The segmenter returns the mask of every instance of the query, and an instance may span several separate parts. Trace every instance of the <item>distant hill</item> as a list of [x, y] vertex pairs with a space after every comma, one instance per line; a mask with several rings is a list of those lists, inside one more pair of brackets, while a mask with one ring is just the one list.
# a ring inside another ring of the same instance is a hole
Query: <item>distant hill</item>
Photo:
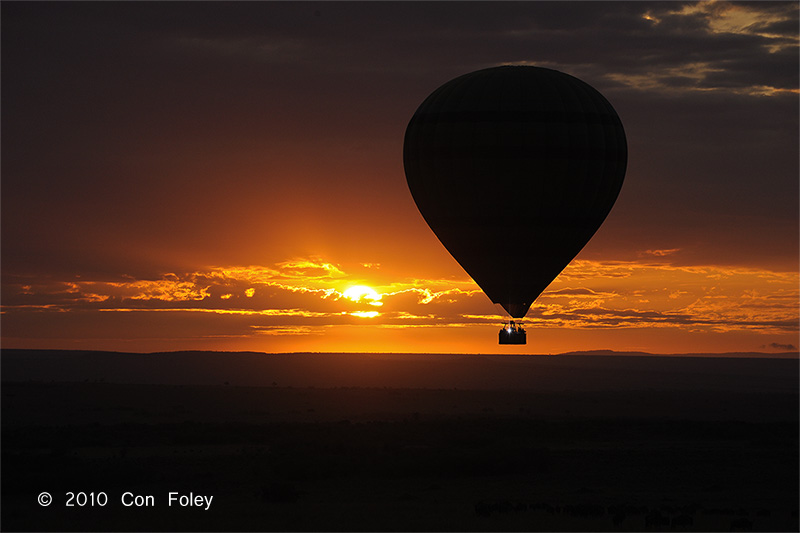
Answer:
[[558, 355], [581, 355], [604, 356], [651, 356], [656, 355], [651, 353], [638, 351], [628, 351], [600, 350], [588, 350], [584, 351], [574, 351], [562, 353]]
[[585, 351], [573, 351], [558, 354], [566, 356], [573, 355], [604, 356], [643, 356], [666, 357], [729, 357], [778, 358], [796, 358], [800, 357], [800, 352], [795, 351], [779, 352], [734, 352], [706, 353], [701, 352], [679, 353], [662, 353], [656, 354], [638, 351], [591, 350]]
[[258, 353], [254, 352], [171, 352], [142, 354], [116, 352], [2, 349], [0, 353], [0, 376], [3, 382], [95, 382], [140, 384], [305, 387], [376, 387], [444, 389], [533, 389], [543, 391], [584, 390], [708, 390], [797, 391], [799, 359], [796, 354], [681, 354], [662, 356], [638, 352], [593, 351], [565, 353], [558, 356], [494, 356], [455, 354]]

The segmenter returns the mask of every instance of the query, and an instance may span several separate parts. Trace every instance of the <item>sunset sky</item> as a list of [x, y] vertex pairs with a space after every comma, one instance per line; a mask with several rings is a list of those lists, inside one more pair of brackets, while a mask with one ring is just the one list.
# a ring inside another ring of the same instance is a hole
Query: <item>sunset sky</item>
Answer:
[[[798, 3], [450, 2], [39, 3], [3, 1], [2, 14], [2, 347], [136, 351], [199, 350], [520, 353], [552, 353], [591, 349], [639, 350], [657, 353], [797, 350], [798, 340]], [[594, 238], [533, 305], [526, 319], [528, 345], [520, 347], [497, 346], [497, 332], [505, 318], [436, 239], [417, 210], [405, 181], [401, 154], [405, 127], [419, 104], [436, 88], [458, 75], [501, 64], [528, 64], [557, 69], [583, 79], [607, 96], [625, 125], [629, 151], [628, 172], [617, 204]]]

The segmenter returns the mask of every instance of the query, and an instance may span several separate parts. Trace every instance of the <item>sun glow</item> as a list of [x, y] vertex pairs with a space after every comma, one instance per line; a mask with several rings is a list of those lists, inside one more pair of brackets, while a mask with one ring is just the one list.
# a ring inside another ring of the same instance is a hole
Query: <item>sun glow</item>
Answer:
[[374, 306], [380, 306], [384, 305], [381, 301], [382, 296], [373, 289], [363, 285], [356, 285], [350, 287], [343, 292], [342, 296], [355, 302], [360, 303], [367, 303]]
[[351, 316], [354, 316], [364, 318], [374, 318], [380, 315], [381, 314], [376, 311], [358, 311], [350, 313]]

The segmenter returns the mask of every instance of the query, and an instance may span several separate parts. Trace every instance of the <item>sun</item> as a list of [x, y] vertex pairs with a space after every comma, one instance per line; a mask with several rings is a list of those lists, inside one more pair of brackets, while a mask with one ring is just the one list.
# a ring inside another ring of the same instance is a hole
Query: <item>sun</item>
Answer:
[[369, 303], [369, 305], [377, 306], [381, 306], [384, 304], [380, 301], [382, 296], [373, 289], [363, 285], [356, 285], [350, 287], [343, 292], [342, 296], [355, 302], [362, 303]]
[[380, 313], [376, 311], [356, 311], [349, 314], [353, 316], [364, 318], [373, 318], [381, 315], [380, 314]]

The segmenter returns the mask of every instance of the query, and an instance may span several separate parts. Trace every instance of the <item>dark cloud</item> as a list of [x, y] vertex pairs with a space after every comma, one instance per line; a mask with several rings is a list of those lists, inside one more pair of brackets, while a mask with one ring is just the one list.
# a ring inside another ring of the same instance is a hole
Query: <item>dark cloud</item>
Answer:
[[548, 297], [563, 296], [599, 296], [600, 294], [588, 288], [564, 288], [566, 289], [555, 290], [546, 292]]
[[795, 351], [799, 348], [793, 344], [783, 344], [774, 342], [767, 345], [762, 345], [762, 348], [768, 348], [787, 351]]
[[[342, 220], [341, 234], [359, 230], [345, 221], [357, 206], [365, 219], [379, 221], [367, 229], [386, 258], [392, 237], [415, 214], [403, 182], [400, 154], [405, 123], [421, 100], [442, 82], [467, 71], [506, 62], [531, 62], [577, 74], [603, 91], [624, 119], [630, 150], [629, 173], [618, 204], [586, 254], [621, 254], [634, 250], [681, 248], [680, 260], [692, 263], [777, 264], [793, 269], [797, 261], [798, 102], [796, 94], [752, 94], [755, 88], [798, 89], [797, 6], [792, 2], [737, 4], [765, 15], [743, 31], [716, 31], [712, 23], [729, 5], [724, 3], [683, 15], [683, 3], [614, 2], [316, 3], [20, 3], [3, 3], [3, 273], [60, 270], [65, 273], [154, 275], [193, 264], [247, 264], [287, 258], [265, 256], [240, 235], [243, 227], [266, 242], [278, 241], [288, 225], [294, 225], [299, 240], [333, 231], [330, 220]], [[296, 218], [315, 221], [307, 231], [285, 214], [286, 198], [303, 197]], [[341, 189], [354, 191], [350, 199], [339, 196]]]

